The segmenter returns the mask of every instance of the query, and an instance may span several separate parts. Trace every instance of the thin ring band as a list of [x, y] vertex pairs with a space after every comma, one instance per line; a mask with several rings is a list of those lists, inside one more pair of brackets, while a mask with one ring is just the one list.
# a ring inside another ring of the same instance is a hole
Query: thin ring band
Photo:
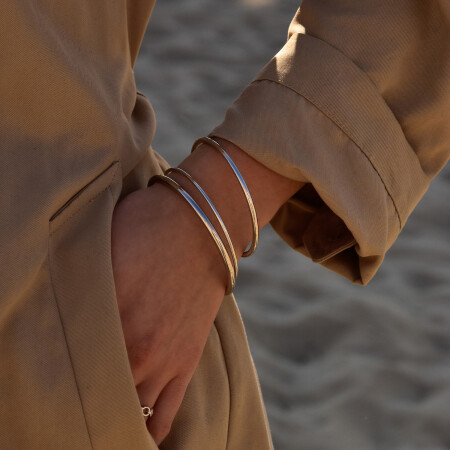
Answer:
[[188, 203], [194, 210], [205, 225], [216, 244], [221, 254], [228, 272], [229, 278], [229, 288], [226, 292], [226, 295], [230, 294], [234, 288], [236, 279], [233, 267], [230, 259], [222, 241], [208, 218], [192, 197], [173, 179], [166, 175], [155, 175], [148, 181], [148, 187], [157, 182], [165, 184], [178, 193], [183, 196]]
[[238, 265], [236, 256], [232, 242], [226, 227], [217, 210], [206, 193], [202, 188], [189, 173], [180, 168], [170, 168], [165, 171], [166, 176], [172, 172], [175, 172], [180, 174], [190, 181], [199, 191], [202, 195], [212, 210], [216, 218], [221, 226], [227, 242], [230, 249], [231, 257], [235, 273], [236, 279], [238, 275]]
[[147, 406], [142, 406], [141, 404], [142, 412], [142, 413], [146, 421], [153, 416], [154, 412], [154, 408], [151, 408]]
[[238, 180], [247, 201], [251, 216], [253, 231], [253, 239], [248, 248], [242, 255], [242, 257], [248, 257], [255, 251], [258, 244], [258, 240], [259, 230], [256, 212], [251, 195], [243, 177], [234, 162], [224, 149], [213, 139], [209, 137], [201, 137], [195, 141], [192, 147], [191, 154], [202, 143], [210, 145], [220, 152], [224, 157], [230, 166]]

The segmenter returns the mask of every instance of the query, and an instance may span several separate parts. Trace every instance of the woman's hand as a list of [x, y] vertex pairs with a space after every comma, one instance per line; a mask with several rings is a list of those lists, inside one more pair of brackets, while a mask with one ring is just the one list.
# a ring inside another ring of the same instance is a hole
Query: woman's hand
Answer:
[[[114, 211], [112, 227], [112, 258], [118, 304], [131, 368], [141, 404], [154, 408], [154, 415], [147, 422], [148, 429], [158, 445], [167, 436], [188, 384], [200, 359], [210, 330], [224, 295], [228, 279], [222, 258], [207, 230], [183, 198], [164, 185], [155, 184], [149, 188], [132, 193], [119, 203]], [[240, 187], [223, 157], [208, 145], [203, 145], [179, 165], [192, 175], [208, 193], [228, 228], [238, 259], [251, 239], [251, 221], [246, 202]], [[264, 226], [279, 208], [303, 184], [285, 178], [271, 171], [248, 156], [238, 148], [225, 141], [220, 141], [239, 168], [246, 181], [254, 200], [260, 227]]]
[[226, 272], [219, 253], [207, 231], [182, 198], [164, 186], [156, 185], [129, 195], [115, 209], [113, 218], [112, 245], [113, 268], [119, 309], [131, 368], [141, 404], [154, 408], [154, 414], [146, 423], [157, 445], [165, 438], [183, 398], [187, 386], [199, 361], [208, 335], [223, 298], [227, 281]]

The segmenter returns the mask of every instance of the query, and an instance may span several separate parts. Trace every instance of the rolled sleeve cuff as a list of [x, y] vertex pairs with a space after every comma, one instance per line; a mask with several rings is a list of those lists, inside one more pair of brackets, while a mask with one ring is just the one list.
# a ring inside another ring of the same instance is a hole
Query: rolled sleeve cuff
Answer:
[[373, 276], [380, 265], [386, 252], [395, 240], [410, 213], [425, 191], [428, 183], [415, 153], [408, 143], [396, 118], [367, 75], [340, 52], [319, 39], [301, 34], [294, 34], [283, 48], [260, 73], [228, 110], [224, 121], [209, 134], [232, 142], [258, 161], [281, 175], [308, 183], [282, 207], [270, 223], [289, 245], [313, 260], [359, 284], [366, 284]]

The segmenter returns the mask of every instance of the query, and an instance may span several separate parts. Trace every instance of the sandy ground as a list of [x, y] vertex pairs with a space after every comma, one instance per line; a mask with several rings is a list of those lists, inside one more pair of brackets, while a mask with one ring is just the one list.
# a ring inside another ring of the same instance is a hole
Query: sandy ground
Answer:
[[[373, 281], [365, 288], [354, 286], [291, 250], [269, 229], [264, 230], [258, 251], [251, 259], [242, 261], [236, 294], [248, 332], [250, 344], [260, 378], [276, 450], [351, 449], [365, 450], [378, 449], [427, 450], [450, 449], [450, 168], [446, 168], [438, 177], [411, 218]], [[156, 6], [135, 70], [138, 88], [149, 97], [156, 111], [158, 126], [154, 147], [174, 165], [185, 157], [194, 139], [207, 133], [220, 122], [227, 107], [284, 42], [288, 24], [298, 5], [298, 0], [258, 0], [236, 1], [202, 0], [161, 0]]]

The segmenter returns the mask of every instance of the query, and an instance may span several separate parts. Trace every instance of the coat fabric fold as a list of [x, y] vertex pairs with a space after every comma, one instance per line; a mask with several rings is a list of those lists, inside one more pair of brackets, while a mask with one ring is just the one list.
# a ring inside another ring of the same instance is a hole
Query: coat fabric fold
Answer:
[[[151, 147], [156, 117], [149, 101], [136, 89], [133, 68], [155, 0], [121, 0], [107, 4], [93, 0], [79, 0], [71, 6], [64, 2], [3, 0], [0, 4], [0, 168], [0, 207], [3, 215], [0, 224], [0, 449], [157, 449], [146, 429], [128, 361], [115, 295], [110, 249], [111, 219], [115, 204], [128, 193], [145, 188], [150, 177], [161, 172], [168, 164]], [[277, 173], [308, 183], [277, 212], [270, 224], [296, 250], [356, 283], [365, 284], [371, 279], [430, 182], [448, 160], [450, 148], [450, 5], [447, 0], [423, 1], [305, 0], [291, 23], [286, 44], [227, 110], [224, 121], [209, 133], [228, 140]], [[272, 449], [267, 420], [243, 325], [233, 297], [226, 296], [169, 437], [163, 443], [160, 449]]]

